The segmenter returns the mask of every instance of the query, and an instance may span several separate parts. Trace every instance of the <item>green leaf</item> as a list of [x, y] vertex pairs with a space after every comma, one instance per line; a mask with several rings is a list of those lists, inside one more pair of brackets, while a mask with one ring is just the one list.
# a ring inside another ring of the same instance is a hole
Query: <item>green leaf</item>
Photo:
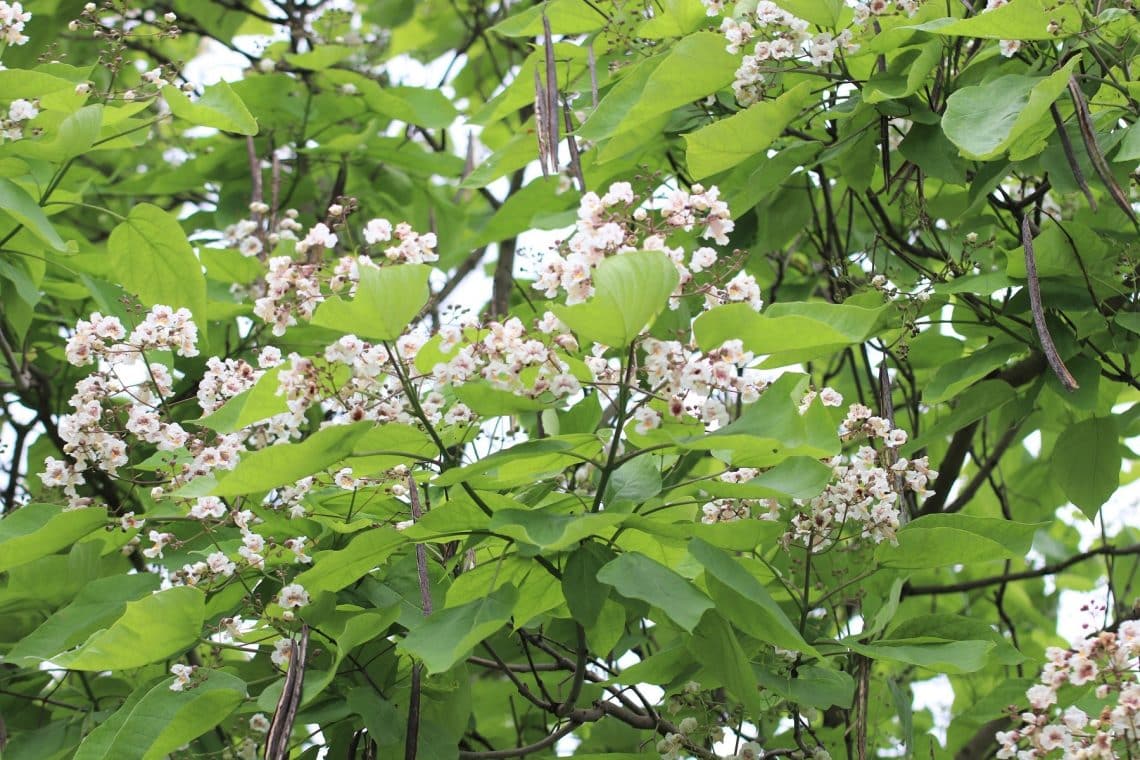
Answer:
[[693, 329], [698, 345], [707, 352], [734, 338], [742, 340], [746, 350], [770, 356], [765, 366], [781, 366], [831, 353], [848, 346], [859, 344], [871, 337], [892, 307], [888, 305], [872, 308], [853, 305], [816, 302], [789, 302], [770, 305], [763, 313], [758, 313], [747, 304], [728, 304], [715, 307], [697, 317]]
[[294, 580], [310, 591], [336, 591], [347, 586], [379, 566], [397, 549], [407, 542], [407, 537], [391, 528], [375, 528], [359, 534], [345, 548], [320, 552], [316, 554], [311, 568], [297, 576]]
[[554, 305], [553, 309], [557, 316], [584, 341], [596, 341], [615, 348], [624, 348], [637, 338], [655, 319], [666, 306], [667, 301], [680, 279], [676, 267], [666, 254], [658, 251], [644, 251], [623, 254], [605, 259], [593, 272], [595, 291], [593, 296], [588, 302], [569, 306]]
[[927, 80], [929, 74], [941, 60], [943, 52], [943, 41], [932, 41], [923, 45], [904, 49], [891, 58], [887, 71], [872, 75], [864, 89], [864, 101], [868, 103], [877, 103], [889, 100], [901, 99], [917, 92]]
[[658, 607], [671, 619], [691, 634], [704, 613], [715, 605], [713, 601], [679, 574], [643, 554], [635, 552], [626, 552], [605, 565], [597, 574], [598, 580], [613, 587], [619, 594], [628, 598], [639, 599]]
[[657, 116], [716, 92], [732, 82], [737, 65], [736, 57], [726, 53], [723, 35], [702, 31], [684, 37], [667, 51], [639, 65], [638, 69], [619, 81], [601, 101], [597, 108], [576, 133], [582, 139], [597, 141], [634, 128]]
[[207, 87], [202, 96], [195, 100], [191, 100], [177, 88], [169, 85], [162, 89], [163, 96], [169, 105], [173, 115], [197, 126], [213, 127], [228, 132], [250, 136], [258, 134], [257, 122], [246, 107], [242, 100], [224, 80]]
[[531, 510], [503, 509], [495, 512], [491, 519], [489, 528], [496, 533], [537, 546], [544, 552], [560, 551], [575, 545], [586, 537], [612, 535], [613, 529], [630, 517], [629, 513], [602, 512], [594, 514], [560, 514], [547, 510]]
[[1048, 0], [1011, 0], [1010, 2], [992, 10], [987, 10], [965, 19], [940, 18], [923, 24], [903, 28], [920, 30], [946, 36], [976, 37], [994, 39], [1053, 40], [1060, 36], [1049, 29], [1049, 21], [1059, 24], [1061, 36], [1078, 32], [1081, 27], [1080, 11], [1077, 6], [1053, 3]]
[[160, 760], [179, 748], [210, 730], [227, 718], [245, 700], [246, 686], [242, 680], [228, 673], [214, 670], [200, 670], [197, 675], [205, 680], [193, 688], [175, 692], [169, 688], [174, 679], [165, 679], [152, 687], [143, 686], [108, 719], [100, 723], [85, 739], [74, 756], [74, 760], [101, 760], [112, 757]]
[[494, 633], [510, 619], [512, 610], [518, 598], [518, 592], [513, 586], [505, 585], [485, 597], [459, 606], [436, 611], [425, 618], [423, 623], [411, 630], [400, 646], [403, 651], [423, 662], [429, 674], [445, 672], [461, 660], [480, 642]]
[[926, 385], [923, 394], [923, 401], [927, 404], [941, 403], [954, 398], [969, 386], [1004, 365], [1016, 355], [1017, 350], [1006, 342], [997, 341], [961, 359], [942, 365]]
[[563, 567], [562, 576], [562, 591], [571, 613], [576, 621], [588, 629], [598, 621], [606, 601], [610, 596], [610, 588], [597, 580], [597, 573], [605, 564], [613, 559], [613, 552], [597, 542], [591, 541], [584, 543], [569, 555]]
[[22, 146], [22, 155], [30, 157], [41, 158], [61, 163], [80, 155], [89, 150], [100, 136], [103, 127], [104, 107], [98, 104], [83, 107], [65, 117], [60, 123], [52, 139], [31, 142], [26, 146]]
[[982, 563], [1007, 559], [1022, 559], [1032, 546], [1034, 535], [1044, 525], [1020, 523], [996, 518], [977, 517], [963, 514], [935, 514], [921, 517], [907, 524], [897, 533], [898, 545], [880, 544], [875, 553], [876, 560], [885, 567], [908, 569], [932, 568], [959, 564]]
[[764, 688], [797, 703], [825, 709], [834, 706], [848, 708], [852, 705], [855, 688], [854, 680], [847, 673], [816, 665], [808, 665], [797, 668], [795, 677], [773, 673], [762, 668], [753, 668], [756, 681]]
[[764, 585], [726, 552], [698, 538], [694, 538], [688, 545], [688, 552], [705, 567], [706, 581], [719, 610], [725, 613], [729, 608], [735, 612], [729, 616], [745, 632], [758, 639], [786, 649], [804, 653], [817, 658], [821, 656], [803, 637], [797, 628], [770, 595]]
[[764, 701], [760, 697], [758, 685], [752, 674], [752, 667], [729, 623], [719, 611], [703, 616], [686, 645], [693, 659], [697, 661], [734, 696], [746, 707], [749, 714], [761, 714], [764, 710]]
[[844, 644], [853, 651], [873, 659], [904, 663], [925, 668], [942, 673], [955, 674], [976, 672], [986, 666], [989, 654], [996, 646], [994, 642], [978, 640], [948, 641], [931, 637], [919, 637], [909, 639], [881, 640], [871, 644], [861, 644], [855, 641], [844, 640]]
[[0, 572], [64, 549], [105, 526], [107, 522], [107, 515], [104, 509], [92, 507], [64, 512], [62, 507], [45, 504], [29, 504], [7, 514], [0, 522]]
[[958, 615], [948, 614], [930, 614], [910, 618], [893, 627], [885, 638], [892, 640], [932, 637], [952, 641], [982, 640], [994, 643], [994, 649], [990, 652], [989, 659], [1004, 665], [1017, 665], [1025, 661], [1026, 657], [1021, 654], [1000, 631], [996, 630], [987, 622]]
[[1116, 420], [1112, 417], [1095, 417], [1072, 424], [1062, 432], [1054, 446], [1051, 458], [1051, 468], [1054, 478], [1069, 500], [1073, 502], [1089, 520], [1093, 520], [1102, 506], [1116, 490], [1119, 483], [1122, 461]]
[[122, 616], [128, 602], [137, 600], [156, 591], [161, 583], [159, 577], [151, 572], [132, 575], [116, 575], [96, 579], [87, 584], [67, 606], [58, 610], [31, 633], [19, 641], [7, 655], [7, 661], [29, 667], [35, 667], [42, 662], [81, 644], [92, 634], [109, 626]]
[[56, 251], [66, 251], [66, 245], [44, 213], [38, 203], [21, 187], [8, 179], [0, 178], [0, 210], [9, 215], [41, 241]]
[[112, 230], [107, 246], [110, 269], [123, 287], [136, 295], [148, 306], [163, 304], [174, 308], [185, 307], [191, 311], [200, 327], [204, 327], [206, 308], [205, 283], [201, 265], [194, 253], [181, 226], [173, 215], [152, 204], [142, 202], [132, 208], [127, 218]]
[[1040, 139], [1040, 149], [1045, 148], [1044, 139], [1053, 129], [1053, 121], [1047, 118], [1050, 107], [1065, 90], [1073, 69], [1081, 59], [1075, 57], [1062, 69], [1046, 77], [1029, 76], [1016, 74], [999, 77], [983, 84], [963, 87], [950, 94], [942, 120], [942, 127], [948, 139], [955, 144], [964, 157], [976, 160], [989, 160], [1005, 154], [1017, 140], [1033, 130], [1033, 136]]
[[231, 398], [215, 411], [198, 419], [196, 424], [208, 427], [220, 433], [230, 433], [249, 425], [290, 410], [284, 395], [278, 395], [280, 366], [268, 370], [250, 389]]
[[788, 125], [813, 98], [811, 82], [804, 82], [784, 93], [774, 100], [757, 103], [740, 112], [685, 135], [687, 165], [695, 179], [702, 179], [735, 166], [752, 157], [765, 152]]
[[227, 497], [266, 491], [283, 484], [290, 484], [302, 478], [323, 470], [343, 460], [352, 453], [356, 443], [374, 424], [369, 422], [347, 425], [336, 425], [319, 430], [300, 442], [279, 444], [244, 455], [236, 467], [213, 488], [213, 495]]
[[312, 321], [314, 325], [331, 328], [366, 339], [380, 341], [394, 341], [403, 334], [430, 296], [428, 281], [432, 267], [419, 264], [404, 264], [380, 268], [360, 267], [360, 279], [355, 296], [351, 301], [338, 297], [327, 300], [317, 310]]
[[532, 6], [511, 14], [508, 18], [492, 27], [491, 31], [505, 37], [534, 37], [543, 34], [542, 16], [547, 14], [554, 34], [563, 35], [591, 32], [601, 28], [606, 24], [606, 18], [590, 3], [585, 0], [552, 0], [541, 5]]
[[198, 589], [187, 586], [177, 586], [126, 604], [125, 612], [107, 628], [94, 633], [77, 650], [51, 658], [55, 662], [70, 669], [87, 671], [120, 670], [136, 668], [177, 655], [197, 642], [202, 633], [206, 596]]
[[660, 465], [653, 455], [642, 455], [625, 463], [614, 472], [608, 481], [603, 503], [611, 507], [619, 502], [628, 501], [640, 505], [662, 491], [662, 482]]
[[799, 414], [798, 405], [808, 385], [808, 377], [788, 371], [772, 384], [756, 402], [746, 407], [738, 419], [710, 434], [696, 437], [681, 444], [684, 449], [716, 451], [719, 456], [727, 455], [736, 467], [772, 467], [793, 456], [804, 456], [823, 459], [839, 453], [839, 441], [835, 424], [830, 413], [818, 403], [811, 404], [805, 414]]
[[1140, 122], [1136, 122], [1126, 129], [1124, 137], [1120, 142], [1117, 150], [1112, 160], [1115, 162], [1128, 162], [1140, 160]]

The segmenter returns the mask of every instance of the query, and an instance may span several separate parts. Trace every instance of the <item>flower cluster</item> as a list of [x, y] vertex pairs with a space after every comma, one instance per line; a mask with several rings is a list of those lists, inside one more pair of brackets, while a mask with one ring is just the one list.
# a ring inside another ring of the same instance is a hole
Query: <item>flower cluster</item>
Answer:
[[[785, 544], [797, 543], [819, 552], [839, 540], [845, 527], [850, 526], [859, 532], [858, 537], [878, 544], [885, 540], [895, 542], [900, 523], [900, 499], [907, 489], [918, 495], [927, 494], [927, 485], [938, 474], [931, 470], [926, 457], [911, 459], [898, 456], [897, 449], [907, 441], [906, 431], [892, 426], [888, 420], [871, 414], [871, 410], [862, 404], [852, 404], [840, 428], [841, 437], [848, 441], [860, 438], [881, 441], [881, 450], [869, 445], [862, 446], [852, 455], [840, 455], [829, 461], [834, 477], [821, 494], [807, 502], [796, 500], [797, 514], [792, 518], [790, 531], [785, 535]], [[821, 403], [829, 403], [823, 391], [820, 395]]]
[[[996, 758], [1038, 759], [1055, 756], [1078, 760], [1107, 759], [1133, 755], [1140, 733], [1140, 683], [1137, 659], [1140, 655], [1140, 620], [1122, 621], [1116, 632], [1104, 631], [1083, 640], [1070, 649], [1050, 647], [1046, 650], [1047, 660], [1038, 683], [1027, 690], [1028, 709], [1015, 715], [1020, 725], [1012, 730], [997, 732], [996, 739], [1000, 746]], [[1091, 714], [1073, 704], [1062, 709], [1059, 703], [1066, 685], [1090, 688], [1101, 705], [1099, 712]]]
[[[308, 256], [307, 260], [298, 263], [290, 254], [269, 258], [263, 293], [255, 301], [254, 314], [271, 325], [273, 334], [279, 336], [300, 320], [309, 321], [325, 296], [321, 286], [326, 283], [329, 291], [336, 293], [346, 288], [351, 295], [359, 277], [360, 267], [378, 267], [370, 255], [346, 256], [339, 258], [327, 283], [322, 282], [319, 253], [333, 248], [339, 243], [339, 236], [323, 223], [317, 223], [295, 245], [295, 253]], [[394, 263], [428, 263], [439, 259], [434, 249], [437, 243], [434, 233], [417, 234], [406, 222], [394, 226], [385, 219], [372, 219], [364, 226], [363, 235], [369, 245], [392, 241], [394, 233], [397, 242], [384, 250], [385, 258]], [[245, 256], [259, 255], [262, 251], [255, 221], [247, 220], [227, 232], [227, 240], [238, 240], [238, 246]], [[278, 227], [278, 232], [267, 234], [266, 239], [271, 246], [293, 234], [299, 227], [295, 222], [287, 223], [292, 217], [287, 214]]]
[[736, 73], [733, 89], [739, 103], [745, 106], [758, 102], [762, 97], [767, 83], [762, 66], [782, 63], [807, 63], [816, 68], [823, 67], [833, 62], [838, 52], [854, 53], [857, 49], [851, 29], [845, 29], [838, 36], [825, 31], [811, 33], [808, 22], [784, 10], [770, 0], [760, 0], [755, 9], [739, 18], [727, 17], [722, 21], [721, 30], [728, 42], [726, 49], [734, 55], [755, 40], [750, 54], [745, 55]]
[[567, 304], [581, 303], [593, 294], [592, 270], [608, 256], [640, 250], [655, 250], [664, 252], [671, 258], [680, 276], [676, 297], [692, 279], [692, 272], [710, 268], [717, 260], [716, 252], [709, 248], [700, 248], [687, 265], [684, 248], [668, 246], [668, 236], [678, 230], [690, 231], [699, 227], [703, 238], [711, 238], [719, 245], [726, 245], [734, 225], [727, 206], [719, 197], [719, 189], [694, 185], [689, 193], [680, 189], [669, 192], [663, 199], [651, 200], [639, 205], [629, 182], [615, 182], [602, 197], [590, 191], [581, 197], [575, 232], [560, 250], [548, 253], [538, 268], [533, 287], [552, 299], [564, 290]]
[[26, 43], [29, 39], [23, 32], [26, 23], [32, 18], [32, 14], [24, 10], [20, 2], [10, 3], [0, 0], [0, 42], [10, 45], [18, 46]]

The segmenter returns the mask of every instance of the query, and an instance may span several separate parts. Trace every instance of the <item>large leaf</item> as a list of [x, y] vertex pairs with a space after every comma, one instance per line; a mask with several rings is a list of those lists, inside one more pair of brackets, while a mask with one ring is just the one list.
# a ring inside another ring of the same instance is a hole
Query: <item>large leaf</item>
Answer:
[[630, 513], [603, 512], [592, 514], [561, 514], [548, 510], [531, 510], [505, 509], [496, 511], [492, 517], [489, 526], [493, 532], [540, 547], [544, 552], [560, 551], [573, 546], [585, 538], [592, 536], [609, 536], [618, 525], [630, 517]]
[[963, 514], [935, 514], [921, 517], [907, 524], [897, 534], [898, 546], [882, 543], [876, 551], [876, 559], [886, 567], [909, 569], [928, 568], [1011, 559], [1022, 559], [1032, 546], [1034, 535], [1044, 525], [1020, 523], [996, 518], [977, 517]]
[[735, 612], [729, 616], [741, 630], [758, 639], [783, 648], [819, 657], [819, 653], [803, 638], [798, 629], [774, 600], [760, 581], [724, 551], [696, 537], [688, 545], [689, 552], [705, 569], [707, 583], [720, 611], [726, 612], [730, 609]]
[[335, 591], [347, 586], [379, 566], [398, 548], [407, 542], [407, 538], [399, 532], [389, 528], [376, 528], [362, 533], [344, 548], [316, 553], [312, 568], [295, 577], [295, 581], [310, 591]]
[[187, 307], [201, 325], [206, 313], [205, 281], [200, 263], [194, 253], [181, 226], [173, 215], [152, 204], [142, 203], [133, 207], [127, 218], [112, 230], [107, 246], [110, 269], [123, 287], [138, 296], [145, 305], [165, 304], [174, 308]]
[[595, 293], [588, 302], [571, 306], [555, 306], [554, 310], [558, 317], [585, 341], [596, 341], [612, 347], [620, 348], [628, 346], [661, 312], [680, 279], [676, 268], [666, 254], [656, 251], [645, 251], [616, 255], [605, 260], [595, 269], [593, 277]]
[[735, 166], [752, 157], [766, 151], [787, 126], [813, 98], [811, 82], [804, 82], [784, 93], [774, 100], [757, 103], [740, 112], [685, 135], [687, 164], [695, 179], [702, 179]]
[[993, 39], [1052, 40], [1059, 36], [1049, 28], [1052, 21], [1058, 25], [1060, 34], [1078, 32], [1081, 26], [1080, 12], [1077, 6], [1053, 3], [1048, 0], [1012, 0], [1008, 3], [965, 19], [940, 18], [911, 28], [948, 36], [976, 37]]
[[218, 496], [234, 496], [265, 491], [284, 484], [288, 484], [332, 466], [352, 453], [356, 443], [373, 424], [365, 422], [324, 428], [298, 443], [282, 443], [245, 455], [234, 469], [213, 488], [212, 493]]
[[975, 672], [985, 667], [989, 654], [996, 646], [994, 642], [986, 640], [951, 641], [929, 637], [919, 637], [910, 639], [882, 640], [869, 644], [863, 644], [853, 641], [844, 641], [845, 645], [853, 651], [876, 660], [885, 660], [919, 666], [942, 673], [954, 674]]
[[1054, 478], [1065, 494], [1089, 519], [1093, 520], [1101, 507], [1115, 491], [1119, 483], [1122, 461], [1116, 420], [1112, 417], [1094, 417], [1071, 425], [1063, 431], [1055, 444], [1051, 458], [1051, 467]]
[[221, 723], [241, 704], [246, 694], [246, 684], [235, 676], [221, 671], [205, 670], [197, 674], [203, 681], [190, 690], [171, 691], [172, 679], [168, 678], [151, 687], [142, 687], [108, 719], [100, 723], [83, 742], [73, 760], [101, 760], [112, 757], [159, 760]]
[[780, 366], [825, 355], [848, 346], [861, 343], [873, 335], [890, 307], [868, 308], [854, 305], [819, 302], [790, 302], [773, 304], [760, 314], [746, 304], [729, 304], [718, 306], [700, 315], [694, 323], [694, 335], [700, 347], [707, 352], [734, 338], [742, 340], [746, 349], [756, 353], [769, 355], [767, 366]]
[[589, 140], [599, 140], [636, 127], [657, 116], [718, 91], [732, 82], [737, 65], [736, 57], [725, 52], [724, 38], [719, 34], [701, 31], [684, 37], [666, 52], [646, 61], [619, 82], [602, 100], [592, 115], [578, 131], [579, 137]]
[[51, 658], [57, 664], [71, 669], [93, 671], [131, 669], [162, 660], [178, 654], [193, 645], [201, 636], [205, 610], [205, 595], [198, 589], [187, 586], [177, 586], [126, 604], [125, 612], [107, 628], [94, 633], [79, 649]]
[[224, 80], [207, 87], [201, 97], [192, 100], [175, 87], [169, 85], [163, 88], [162, 93], [174, 115], [197, 126], [213, 127], [228, 132], [252, 136], [258, 133], [257, 123], [237, 94]]
[[639, 599], [658, 607], [673, 621], [691, 633], [699, 622], [703, 614], [714, 606], [713, 601], [679, 574], [643, 554], [635, 552], [626, 552], [605, 565], [597, 574], [598, 580], [613, 587], [619, 594], [628, 598]]
[[704, 616], [686, 644], [694, 660], [698, 662], [752, 713], [764, 712], [764, 702], [760, 697], [759, 686], [753, 676], [751, 665], [729, 623], [721, 612], [717, 611]]
[[513, 586], [505, 585], [485, 597], [459, 606], [436, 611], [425, 619], [423, 623], [411, 630], [400, 646], [407, 653], [423, 661], [428, 673], [440, 673], [448, 670], [467, 655], [479, 642], [493, 634], [510, 619], [512, 610], [518, 597], [518, 592]]
[[405, 264], [380, 268], [361, 267], [359, 283], [354, 299], [333, 298], [322, 304], [314, 315], [313, 324], [338, 330], [371, 340], [394, 341], [402, 335], [427, 301], [430, 294], [428, 283], [431, 267], [419, 264]]
[[63, 549], [106, 525], [107, 517], [105, 510], [93, 507], [65, 512], [62, 507], [45, 504], [29, 504], [8, 514], [0, 523], [0, 572]]
[[8, 179], [0, 178], [0, 210], [10, 216], [42, 242], [57, 251], [66, 251], [66, 245], [44, 213], [38, 203], [21, 187]]
[[1050, 107], [1066, 89], [1071, 72], [1080, 59], [1075, 56], [1064, 68], [1045, 77], [1014, 74], [1002, 76], [982, 84], [963, 87], [950, 94], [942, 120], [943, 131], [964, 157], [976, 160], [988, 160], [1003, 155], [1017, 141], [1032, 130], [1039, 148], [1028, 152], [1026, 157], [1044, 148], [1043, 138], [1053, 130], [1053, 122], [1047, 118]]
[[151, 572], [132, 575], [115, 575], [93, 580], [65, 607], [58, 610], [30, 634], [19, 641], [7, 655], [7, 661], [31, 667], [81, 644], [92, 634], [109, 626], [122, 615], [128, 602], [135, 601], [158, 590], [160, 578]]

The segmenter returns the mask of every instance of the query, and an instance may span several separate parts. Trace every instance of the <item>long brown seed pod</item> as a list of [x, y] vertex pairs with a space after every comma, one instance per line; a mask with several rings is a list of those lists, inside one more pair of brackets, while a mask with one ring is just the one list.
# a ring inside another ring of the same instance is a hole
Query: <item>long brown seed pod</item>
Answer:
[[1030, 303], [1036, 331], [1048, 364], [1066, 390], [1072, 392], [1078, 389], [1079, 385], [1063, 362], [1056, 348], [1047, 326], [1041, 298], [1040, 285], [1036, 267], [1033, 245], [1032, 224], [1027, 214], [1022, 220], [1022, 240], [1025, 253], [1025, 261]]

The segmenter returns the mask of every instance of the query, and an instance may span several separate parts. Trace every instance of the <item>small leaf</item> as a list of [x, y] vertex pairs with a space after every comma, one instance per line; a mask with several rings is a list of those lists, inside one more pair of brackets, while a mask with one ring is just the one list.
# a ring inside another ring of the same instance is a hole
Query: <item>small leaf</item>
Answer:
[[597, 580], [597, 573], [605, 564], [613, 559], [613, 552], [597, 542], [590, 541], [584, 543], [569, 555], [563, 568], [562, 581], [562, 590], [568, 606], [575, 620], [588, 629], [596, 623], [610, 594], [611, 589]]
[[621, 596], [643, 600], [659, 608], [671, 619], [687, 631], [692, 632], [705, 612], [715, 606], [712, 600], [679, 574], [644, 555], [636, 552], [626, 552], [604, 566], [597, 574], [598, 580], [613, 587]]
[[228, 132], [251, 136], [258, 133], [257, 122], [237, 94], [226, 81], [220, 81], [206, 88], [202, 96], [196, 100], [192, 100], [175, 87], [168, 85], [161, 90], [174, 115], [197, 126], [213, 127]]

